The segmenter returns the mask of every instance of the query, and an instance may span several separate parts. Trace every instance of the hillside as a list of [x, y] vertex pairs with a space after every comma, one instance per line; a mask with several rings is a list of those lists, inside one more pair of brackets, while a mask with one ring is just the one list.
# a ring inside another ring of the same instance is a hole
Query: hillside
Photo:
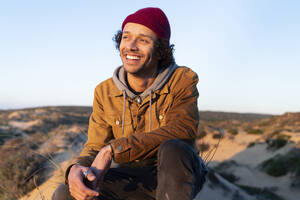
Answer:
[[[273, 116], [264, 119], [247, 121], [231, 120], [208, 121], [204, 120], [200, 120], [199, 132], [197, 144], [200, 150], [200, 154], [207, 162], [212, 158], [209, 164], [212, 172], [216, 172], [232, 184], [242, 189], [257, 199], [288, 200], [297, 200], [300, 194], [300, 117], [300, 113], [287, 113], [280, 116]], [[213, 187], [223, 188], [225, 187], [216, 182]], [[215, 154], [213, 153], [219, 141], [221, 141]], [[226, 188], [224, 193], [231, 193]], [[200, 196], [205, 194], [201, 192]]]
[[78, 154], [86, 140], [86, 134], [88, 126], [88, 118], [91, 112], [91, 107], [45, 107], [41, 108], [34, 108], [30, 109], [2, 111], [0, 115], [0, 180], [1, 184], [0, 189], [0, 199], [15, 199], [22, 196], [51, 177], [54, 171], [60, 168], [60, 163]]
[[[256, 114], [252, 114], [200, 111], [200, 122], [196, 144], [203, 159], [207, 162], [210, 169], [207, 182], [202, 192], [198, 195], [197, 199], [262, 199], [294, 200], [300, 193], [300, 149], [300, 113], [289, 113], [279, 116]], [[46, 107], [16, 110], [0, 110], [0, 183], [0, 199], [6, 200], [23, 198], [21, 199], [49, 199], [56, 186], [63, 180], [63, 172], [71, 158], [78, 155], [86, 140], [89, 116], [92, 111], [91, 107]]]
[[200, 120], [211, 121], [218, 121], [231, 120], [235, 120], [247, 122], [252, 121], [263, 119], [267, 119], [273, 116], [274, 115], [265, 114], [247, 113], [242, 113], [226, 112], [222, 112], [204, 111], [199, 111]]

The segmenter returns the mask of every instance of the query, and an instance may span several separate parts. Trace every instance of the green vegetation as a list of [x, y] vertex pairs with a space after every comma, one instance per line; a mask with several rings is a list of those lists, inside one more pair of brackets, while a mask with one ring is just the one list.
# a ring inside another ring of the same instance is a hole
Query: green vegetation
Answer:
[[219, 134], [213, 134], [213, 138], [216, 139], [220, 139], [224, 136], [223, 135], [222, 133], [217, 133]]
[[[11, 110], [0, 113], [0, 181], [0, 200], [14, 200], [23, 196], [46, 180], [52, 174], [52, 170], [57, 167], [53, 162], [52, 158], [57, 155], [62, 148], [66, 148], [75, 141], [82, 143], [84, 139], [77, 140], [87, 131], [88, 121], [91, 111], [91, 107], [50, 107], [34, 108], [19, 110]], [[24, 128], [15, 127], [9, 124], [10, 121], [29, 122], [37, 120], [40, 123]], [[49, 139], [60, 135], [66, 146], [61, 147]], [[79, 130], [74, 132], [70, 129], [75, 126]]]
[[250, 144], [246, 147], [249, 148], [254, 147], [256, 143], [254, 142], [253, 142], [249, 143]]
[[247, 128], [245, 131], [249, 134], [259, 135], [263, 134], [263, 131], [260, 129]]
[[210, 146], [210, 144], [208, 143], [200, 143], [198, 146], [198, 150], [201, 152], [207, 152], [209, 150]]
[[272, 125], [273, 121], [272, 123], [272, 120], [268, 119], [269, 120], [264, 120], [258, 123], [259, 128], [260, 127], [264, 127]]
[[232, 128], [228, 130], [228, 132], [232, 135], [237, 135], [238, 134], [238, 130], [236, 129], [235, 129]]
[[28, 140], [23, 141], [23, 139], [17, 138], [9, 141], [9, 143], [5, 143], [6, 148], [1, 148], [0, 157], [5, 159], [1, 159], [0, 164], [0, 180], [1, 184], [0, 191], [0, 195], [1, 199], [12, 200], [22, 196], [36, 187], [34, 183], [34, 177], [38, 185], [43, 181], [43, 174], [39, 172], [41, 172], [45, 166], [46, 158], [41, 155], [34, 153], [34, 149], [36, 149], [38, 144], [32, 142]]
[[296, 188], [298, 188], [299, 190], [300, 186], [300, 175], [298, 176], [297, 176], [292, 180], [291, 187]]
[[292, 173], [295, 179], [299, 179], [300, 177], [300, 150], [298, 149], [294, 149], [283, 155], [278, 155], [273, 158], [267, 160], [262, 163], [261, 166], [262, 170], [264, 171], [271, 176], [273, 176], [277, 177], [285, 175], [288, 173]]
[[213, 184], [217, 184], [216, 185], [220, 183], [218, 179], [215, 174], [215, 171], [213, 170], [209, 170], [207, 176], [207, 177]]
[[288, 143], [288, 138], [289, 140], [290, 136], [282, 135], [278, 135], [277, 138], [269, 140], [267, 144], [268, 144], [267, 148], [272, 150], [276, 150], [283, 147], [284, 146]]
[[229, 169], [234, 166], [238, 166], [238, 165], [235, 161], [231, 160], [229, 161], [225, 161], [216, 166], [214, 169], [215, 170], [220, 174], [223, 178], [232, 183], [233, 183], [240, 179], [233, 174], [227, 171]]
[[220, 175], [225, 179], [231, 183], [233, 183], [239, 180], [239, 178], [234, 175], [234, 174], [226, 172], [220, 172]]
[[272, 189], [267, 188], [263, 188], [253, 187], [242, 185], [236, 185], [238, 186], [244, 190], [250, 195], [254, 195], [255, 196], [260, 198], [258, 199], [273, 200], [285, 200], [282, 197], [277, 195], [273, 192], [272, 193]]
[[0, 128], [0, 145], [2, 145], [7, 139], [11, 138], [12, 135], [8, 132], [10, 131], [4, 129], [4, 130]]
[[266, 172], [268, 174], [271, 176], [277, 177], [285, 175], [288, 173], [288, 169], [284, 162], [286, 160], [281, 157], [276, 157], [278, 158], [272, 158], [268, 160], [263, 162], [262, 167]]
[[197, 132], [196, 138], [199, 139], [200, 139], [204, 138], [207, 134], [208, 133], [204, 130], [199, 128]]
[[[253, 196], [257, 197], [257, 199], [270, 200], [285, 200], [284, 198], [274, 193], [274, 190], [276, 190], [276, 188], [261, 188], [248, 186], [244, 185], [236, 184], [235, 185], [242, 189], [250, 195]], [[213, 188], [213, 186], [218, 185], [222, 187], [218, 178], [216, 177], [215, 172], [213, 169], [210, 169], [208, 174], [207, 176], [209, 180], [210, 180], [212, 184], [210, 185], [209, 186]], [[233, 174], [222, 172], [218, 172], [220, 175], [228, 181], [234, 184], [238, 179], [238, 177], [237, 177]], [[223, 164], [223, 166], [228, 167], [228, 165], [231, 165], [235, 163], [233, 162], [227, 162]], [[227, 188], [223, 186], [223, 190], [224, 188], [226, 191]]]
[[233, 160], [228, 160], [230, 161], [225, 161], [221, 163], [214, 168], [216, 171], [221, 172], [232, 167], [233, 166], [238, 166], [238, 163], [237, 162]]

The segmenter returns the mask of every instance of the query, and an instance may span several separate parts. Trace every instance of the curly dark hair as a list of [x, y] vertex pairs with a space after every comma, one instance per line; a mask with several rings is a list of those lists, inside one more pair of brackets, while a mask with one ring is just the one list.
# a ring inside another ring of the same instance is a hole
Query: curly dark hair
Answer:
[[[160, 69], [164, 69], [170, 66], [175, 63], [174, 57], [173, 54], [174, 48], [174, 44], [171, 44], [170, 46], [169, 40], [162, 38], [158, 38], [154, 45], [155, 50], [154, 51], [156, 56], [159, 58], [158, 63], [158, 68]], [[115, 48], [119, 50], [120, 45], [122, 37], [122, 31], [119, 30], [115, 35], [114, 34], [113, 40], [115, 43]]]

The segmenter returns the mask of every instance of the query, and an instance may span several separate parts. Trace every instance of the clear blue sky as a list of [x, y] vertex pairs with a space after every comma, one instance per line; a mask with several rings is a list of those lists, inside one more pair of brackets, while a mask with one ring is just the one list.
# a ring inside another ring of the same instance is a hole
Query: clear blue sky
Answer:
[[296, 112], [300, 110], [300, 1], [294, 0], [238, 0], [216, 1], [212, 0], [178, 1], [173, 0], [163, 1], [154, 1], [128, 0], [124, 1], [76, 0], [53, 0], [49, 1], [33, 0], [2, 0], [0, 4], [0, 109], [19, 108], [52, 105], [92, 105], [94, 87], [100, 82], [110, 77], [117, 66], [121, 64], [118, 52], [114, 47], [112, 40], [114, 33], [119, 30], [122, 22], [127, 15], [141, 8], [152, 6], [162, 8], [168, 16], [172, 30], [171, 41], [175, 46], [175, 57], [177, 64], [188, 66], [198, 73], [199, 77], [198, 87], [200, 92], [199, 105], [200, 110], [247, 112], [282, 114], [288, 111]]

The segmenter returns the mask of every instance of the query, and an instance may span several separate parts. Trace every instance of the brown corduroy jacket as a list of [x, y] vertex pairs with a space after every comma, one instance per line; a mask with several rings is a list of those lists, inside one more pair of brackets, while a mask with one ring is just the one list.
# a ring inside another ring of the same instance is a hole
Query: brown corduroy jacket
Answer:
[[114, 82], [111, 78], [99, 84], [95, 89], [93, 107], [93, 111], [90, 118], [88, 133], [88, 139], [80, 155], [76, 160], [76, 163], [86, 166], [90, 166], [98, 152], [105, 145], [110, 144], [114, 154], [113, 158], [116, 163], [121, 163], [138, 162], [144, 160], [156, 158], [156, 154], [159, 146], [163, 141], [174, 138], [190, 141], [194, 140], [196, 134], [199, 118], [197, 103], [198, 95], [198, 91], [196, 86], [198, 82], [198, 78], [197, 74], [187, 67], [177, 67], [168, 78], [164, 85], [159, 89], [153, 91], [143, 99], [133, 99], [126, 97], [124, 91], [120, 91]]

